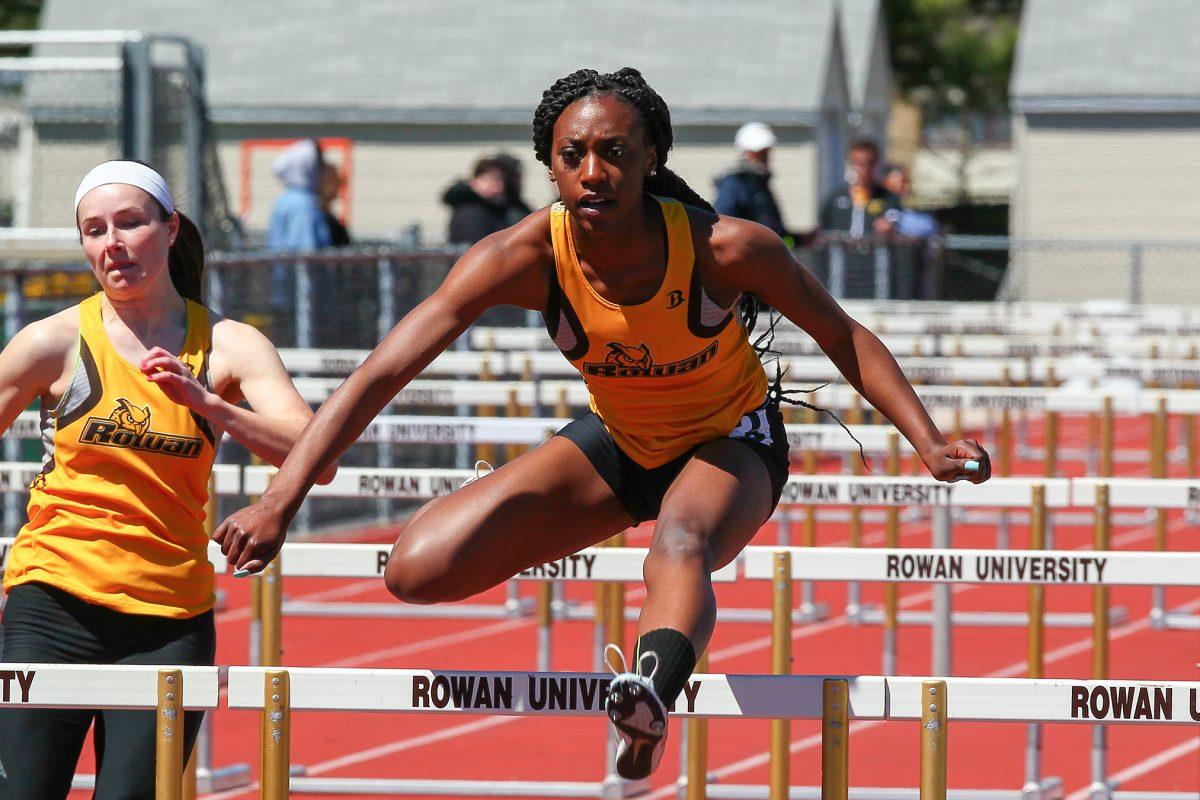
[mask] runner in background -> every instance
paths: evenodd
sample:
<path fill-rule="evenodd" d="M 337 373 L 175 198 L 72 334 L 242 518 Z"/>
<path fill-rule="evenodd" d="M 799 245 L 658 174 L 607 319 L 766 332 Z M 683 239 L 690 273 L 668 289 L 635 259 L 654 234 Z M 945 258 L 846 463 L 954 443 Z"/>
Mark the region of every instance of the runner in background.
<path fill-rule="evenodd" d="M 0 627 L 0 662 L 211 665 L 215 656 L 214 571 L 206 555 L 205 504 L 217 444 L 225 431 L 265 461 L 280 464 L 311 416 L 270 342 L 254 328 L 216 315 L 202 305 L 203 246 L 196 225 L 176 210 L 167 184 L 157 172 L 138 162 L 114 161 L 99 165 L 82 180 L 75 198 L 76 220 L 84 252 L 102 291 L 74 306 L 23 328 L 0 353 L 0 433 L 37 398 L 41 405 L 43 468 L 31 484 L 28 517 L 8 555 L 4 584 L 8 597 Z M 0 718 L 0 799 L 17 800 L 66 798 L 88 728 L 95 721 L 96 800 L 154 798 L 155 711 L 47 709 L 7 709 Z M 185 759 L 197 733 L 203 712 L 185 714 Z"/>

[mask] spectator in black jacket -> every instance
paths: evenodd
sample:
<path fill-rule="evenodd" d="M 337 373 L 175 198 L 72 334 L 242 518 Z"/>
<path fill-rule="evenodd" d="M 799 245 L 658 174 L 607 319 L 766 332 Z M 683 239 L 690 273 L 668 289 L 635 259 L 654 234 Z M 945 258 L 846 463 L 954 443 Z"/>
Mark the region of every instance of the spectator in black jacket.
<path fill-rule="evenodd" d="M 899 199 L 877 182 L 877 172 L 879 157 L 879 146 L 871 139 L 858 139 L 851 144 L 849 154 L 850 180 L 846 185 L 827 196 L 820 209 L 819 226 L 822 232 L 841 232 L 851 238 L 860 238 L 874 234 L 890 234 L 897 214 L 901 208 Z"/>
<path fill-rule="evenodd" d="M 510 188 L 512 165 L 501 156 L 481 158 L 474 166 L 471 179 L 457 182 L 445 192 L 442 201 L 452 209 L 447 239 L 452 244 L 473 244 L 493 233 L 505 229 L 528 213 L 528 209 Z"/>
<path fill-rule="evenodd" d="M 788 236 L 779 208 L 770 185 L 771 172 L 769 166 L 771 150 L 777 140 L 771 128 L 761 122 L 751 122 L 742 126 L 735 135 L 735 145 L 740 154 L 738 164 L 715 178 L 717 195 L 714 207 L 719 214 L 755 221 L 769 228 L 782 237 Z"/>

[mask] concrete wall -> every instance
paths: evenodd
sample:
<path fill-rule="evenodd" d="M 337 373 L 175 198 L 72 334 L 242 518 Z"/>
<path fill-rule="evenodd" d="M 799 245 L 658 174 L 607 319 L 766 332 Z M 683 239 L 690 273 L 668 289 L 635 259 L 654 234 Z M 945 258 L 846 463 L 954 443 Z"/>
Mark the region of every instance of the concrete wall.
<path fill-rule="evenodd" d="M 1017 177 L 1011 220 L 1013 236 L 1020 239 L 1081 239 L 1107 243 L 1116 240 L 1200 240 L 1200 216 L 1196 209 L 1196 187 L 1200 185 L 1200 114 L 1150 115 L 1081 114 L 1069 115 L 1038 114 L 1018 117 L 1014 126 Z M 1030 251 L 1013 259 L 1019 270 L 1014 286 L 1023 287 L 1023 297 L 1050 301 L 1102 297 L 1129 298 L 1132 255 L 1126 250 L 1097 246 L 1052 252 Z M 1200 248 L 1155 247 L 1141 253 L 1143 299 L 1147 302 L 1192 303 L 1200 301 Z"/>

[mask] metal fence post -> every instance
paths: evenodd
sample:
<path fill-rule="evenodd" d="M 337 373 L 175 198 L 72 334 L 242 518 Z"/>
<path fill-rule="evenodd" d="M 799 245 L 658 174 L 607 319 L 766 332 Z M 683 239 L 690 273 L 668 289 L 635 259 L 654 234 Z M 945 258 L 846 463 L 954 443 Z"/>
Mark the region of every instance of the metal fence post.
<path fill-rule="evenodd" d="M 21 329 L 24 319 L 23 274 L 14 272 L 6 276 L 5 285 L 4 318 L 5 332 L 4 345 Z M 23 516 L 22 501 L 23 495 L 15 492 L 5 494 L 3 519 L 4 535 L 11 536 L 15 535 L 21 526 Z M 21 461 L 21 442 L 13 436 L 4 440 L 4 459 L 8 461 Z"/>
<path fill-rule="evenodd" d="M 379 299 L 378 339 L 382 340 L 390 331 L 396 320 L 395 278 L 393 263 L 389 257 L 385 256 L 380 258 L 377 264 L 377 272 Z M 384 469 L 391 468 L 394 464 L 392 443 L 382 436 L 380 441 L 376 444 L 377 452 L 377 466 Z M 386 498 L 379 498 L 376 505 L 377 517 L 380 522 L 385 522 L 389 519 L 393 502 Z"/>
<path fill-rule="evenodd" d="M 890 295 L 891 279 L 891 263 L 889 247 L 886 242 L 878 242 L 872 245 L 874 268 L 874 299 L 879 300 L 888 299 Z"/>
<path fill-rule="evenodd" d="M 829 290 L 835 299 L 841 299 L 845 297 L 846 284 L 844 243 L 839 239 L 829 242 Z"/>
<path fill-rule="evenodd" d="M 310 263 L 304 259 L 299 259 L 295 264 L 295 325 L 296 347 L 302 349 L 311 349 L 313 345 L 312 292 Z M 312 514 L 310 506 L 306 503 L 301 506 L 297 518 L 297 526 L 299 530 L 308 531 L 312 529 Z"/>
<path fill-rule="evenodd" d="M 1142 260 L 1143 248 L 1141 244 L 1135 243 L 1130 246 L 1129 254 L 1130 260 L 1130 303 L 1139 305 L 1142 301 L 1143 291 Z"/>

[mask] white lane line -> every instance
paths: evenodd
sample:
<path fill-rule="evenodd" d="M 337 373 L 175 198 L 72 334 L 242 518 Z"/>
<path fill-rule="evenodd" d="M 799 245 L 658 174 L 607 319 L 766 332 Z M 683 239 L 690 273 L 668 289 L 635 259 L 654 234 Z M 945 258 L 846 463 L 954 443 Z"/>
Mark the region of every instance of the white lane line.
<path fill-rule="evenodd" d="M 1129 781 L 1153 771 L 1171 762 L 1190 754 L 1200 748 L 1200 739 L 1192 738 L 1175 746 L 1163 751 L 1109 777 L 1118 787 Z M 1084 787 L 1068 796 L 1066 800 L 1087 800 L 1090 796 L 1090 787 Z"/>
<path fill-rule="evenodd" d="M 535 623 L 525 619 L 514 619 L 497 622 L 478 628 L 474 628 L 389 648 L 372 651 L 325 664 L 322 666 L 334 668 L 356 667 L 379 661 L 431 650 L 465 641 L 470 641 L 532 625 Z"/>

